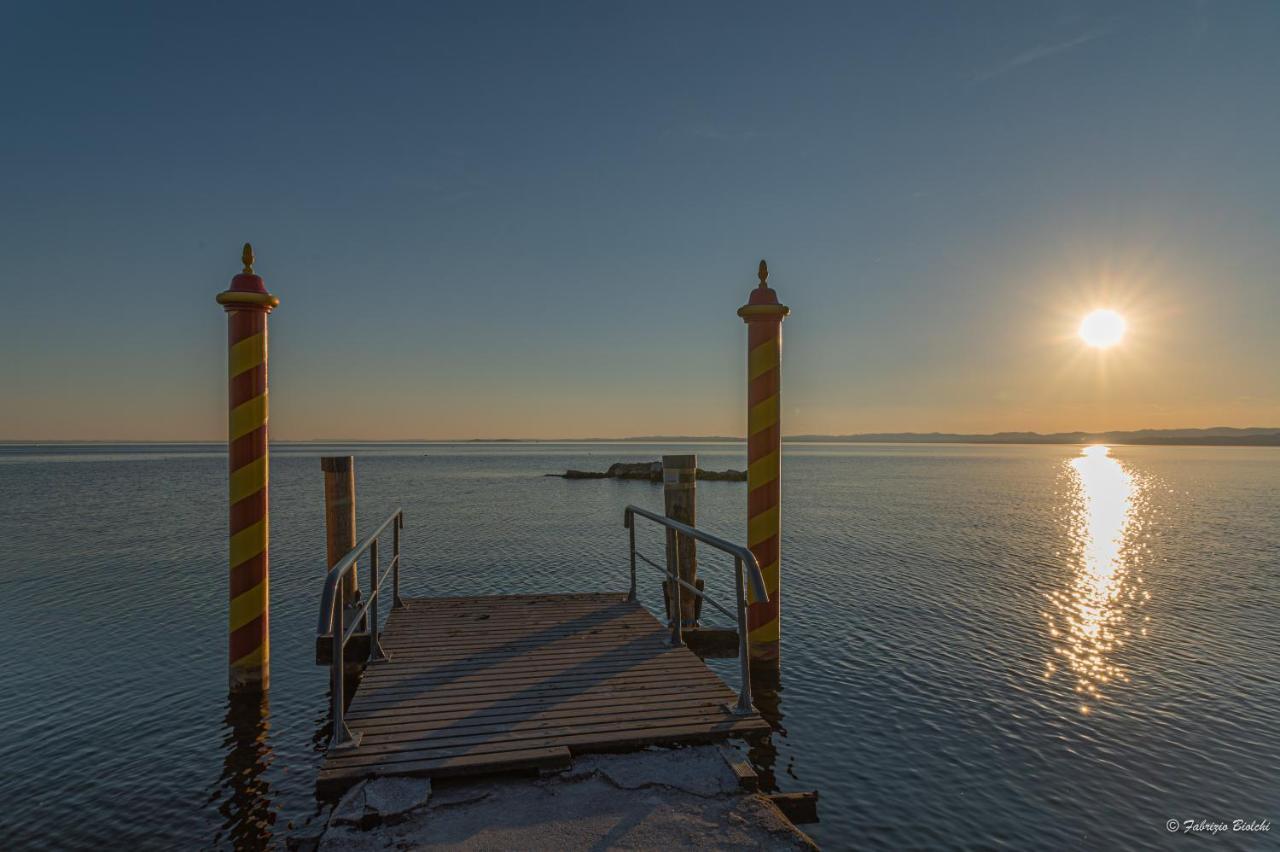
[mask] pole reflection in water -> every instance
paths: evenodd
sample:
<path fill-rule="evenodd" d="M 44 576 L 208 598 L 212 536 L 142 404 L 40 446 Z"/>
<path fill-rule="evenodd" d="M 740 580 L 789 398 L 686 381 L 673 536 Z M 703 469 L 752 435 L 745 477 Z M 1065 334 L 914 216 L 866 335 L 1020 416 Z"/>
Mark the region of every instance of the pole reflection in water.
<path fill-rule="evenodd" d="M 1070 560 L 1073 573 L 1069 588 L 1048 595 L 1052 607 L 1045 615 L 1055 654 L 1046 665 L 1045 678 L 1052 679 L 1061 666 L 1075 681 L 1075 691 L 1080 698 L 1079 712 L 1087 714 L 1104 696 L 1108 684 L 1130 679 L 1115 661 L 1116 650 L 1132 636 L 1137 607 L 1149 596 L 1140 589 L 1142 581 L 1132 563 L 1132 548 L 1138 524 L 1136 508 L 1142 495 L 1142 483 L 1113 456 L 1108 446 L 1089 446 L 1068 462 Z"/>
<path fill-rule="evenodd" d="M 232 695 L 228 697 L 223 744 L 225 755 L 218 787 L 214 794 L 222 820 L 215 846 L 230 845 L 237 849 L 263 849 L 272 846 L 272 827 L 276 816 L 269 784 L 264 774 L 272 762 L 272 752 L 268 741 L 269 719 L 269 699 L 264 695 Z"/>
<path fill-rule="evenodd" d="M 759 776 L 760 789 L 765 792 L 773 792 L 781 789 L 776 776 L 776 766 L 778 755 L 778 748 L 774 740 L 774 736 L 786 737 L 786 730 L 782 725 L 783 715 L 781 707 L 781 696 L 782 690 L 779 668 L 773 665 L 752 666 L 751 680 L 753 704 L 773 730 L 770 734 L 749 738 L 748 760 Z"/>

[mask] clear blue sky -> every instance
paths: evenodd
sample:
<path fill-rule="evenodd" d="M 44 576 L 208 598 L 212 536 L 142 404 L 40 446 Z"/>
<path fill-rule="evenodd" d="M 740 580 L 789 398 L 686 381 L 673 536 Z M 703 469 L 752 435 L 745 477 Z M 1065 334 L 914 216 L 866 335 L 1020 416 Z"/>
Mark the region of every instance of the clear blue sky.
<path fill-rule="evenodd" d="M 0 289 L 0 438 L 217 439 L 225 435 L 224 318 L 213 297 L 237 270 L 240 243 L 255 243 L 259 271 L 284 303 L 272 318 L 272 423 L 276 438 L 743 434 L 745 330 L 733 311 L 745 300 L 762 256 L 793 315 L 786 323 L 784 427 L 788 433 L 896 430 L 1104 429 L 1154 426 L 1273 425 L 1280 421 L 1280 6 L 1274 3 L 492 4 L 80 4 L 10 3 L 0 31 L 4 132 L 0 134 Z M 1082 313 L 1095 306 L 1117 307 L 1130 319 L 1130 338 L 1105 354 L 1085 350 L 1072 333 Z"/>

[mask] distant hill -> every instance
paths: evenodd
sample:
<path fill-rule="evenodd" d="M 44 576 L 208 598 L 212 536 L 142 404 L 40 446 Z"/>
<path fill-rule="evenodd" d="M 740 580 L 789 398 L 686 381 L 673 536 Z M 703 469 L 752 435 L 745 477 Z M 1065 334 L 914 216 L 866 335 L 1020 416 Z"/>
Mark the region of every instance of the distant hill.
<path fill-rule="evenodd" d="M 985 434 L 944 433 L 938 432 L 864 433 L 841 435 L 790 435 L 783 439 L 790 443 L 958 443 L 981 444 L 1085 444 L 1092 443 L 1148 445 L 1269 446 L 1280 446 L 1280 427 L 1255 427 L 1251 428 L 1214 427 L 1201 429 L 1147 429 L 1130 431 L 1037 433 L 1033 432 L 1004 432 Z M 741 437 L 711 436 L 640 436 L 617 439 L 583 439 L 587 441 L 604 441 L 658 443 L 742 442 Z"/>
<path fill-rule="evenodd" d="M 1155 445 L 1273 446 L 1280 446 L 1280 427 L 1255 428 L 1214 427 L 1203 429 L 1148 429 L 1131 431 L 1039 433 L 1031 432 L 1004 432 L 989 434 L 925 433 L 881 433 L 835 436 L 813 435 L 788 436 L 786 440 L 792 442 L 908 443 L 1051 444 L 1105 443 L 1110 444 Z"/>

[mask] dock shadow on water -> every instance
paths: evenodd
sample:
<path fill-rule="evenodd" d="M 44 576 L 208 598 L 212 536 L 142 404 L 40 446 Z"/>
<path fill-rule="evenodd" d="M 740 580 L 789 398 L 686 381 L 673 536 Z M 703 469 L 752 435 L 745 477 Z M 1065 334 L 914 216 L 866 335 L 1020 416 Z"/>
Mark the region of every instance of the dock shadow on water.
<path fill-rule="evenodd" d="M 270 703 L 265 695 L 228 695 L 224 727 L 223 747 L 225 754 L 220 777 L 208 801 L 209 806 L 215 806 L 221 817 L 220 825 L 211 845 L 217 848 L 256 849 L 270 848 L 276 840 L 273 830 L 277 815 L 270 784 L 266 775 L 274 759 L 268 736 L 270 727 Z"/>

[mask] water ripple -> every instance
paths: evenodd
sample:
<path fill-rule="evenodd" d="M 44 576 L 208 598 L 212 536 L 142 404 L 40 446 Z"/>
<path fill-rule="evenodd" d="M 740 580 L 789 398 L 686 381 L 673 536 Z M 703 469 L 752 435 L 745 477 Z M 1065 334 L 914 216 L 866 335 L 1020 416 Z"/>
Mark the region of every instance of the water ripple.
<path fill-rule="evenodd" d="M 1279 600 L 1280 474 L 1271 449 L 1115 447 L 1083 454 L 1071 447 L 803 447 L 788 447 L 784 471 L 783 676 L 756 693 L 778 732 L 749 753 L 766 780 L 784 789 L 821 789 L 823 821 L 813 832 L 829 848 L 1146 848 L 1167 842 L 1166 819 L 1277 818 Z M 272 448 L 272 690 L 269 704 L 230 705 L 225 691 L 225 459 L 214 446 L 180 448 L 0 449 L 0 532 L 10 556 L 0 580 L 0 611 L 12 640 L 2 666 L 0 824 L 8 848 L 270 847 L 316 810 L 312 787 L 326 716 L 327 672 L 313 665 L 311 637 L 324 558 L 319 446 Z M 625 503 L 661 508 L 661 488 L 647 483 L 545 479 L 542 473 L 693 450 L 706 468 L 742 467 L 739 446 L 357 447 L 360 525 L 366 529 L 400 501 L 406 510 L 404 573 L 409 595 L 625 589 Z M 734 539 L 743 536 L 743 490 L 736 483 L 702 483 L 699 487 L 699 525 Z M 702 571 L 710 591 L 728 597 L 732 567 L 707 555 Z M 656 611 L 662 598 L 656 584 L 642 579 L 643 600 Z M 738 682 L 733 661 L 714 662 L 730 685 Z M 655 533 L 640 544 L 657 555 L 663 543 Z M 1248 844 L 1219 836 L 1215 849 Z"/>

